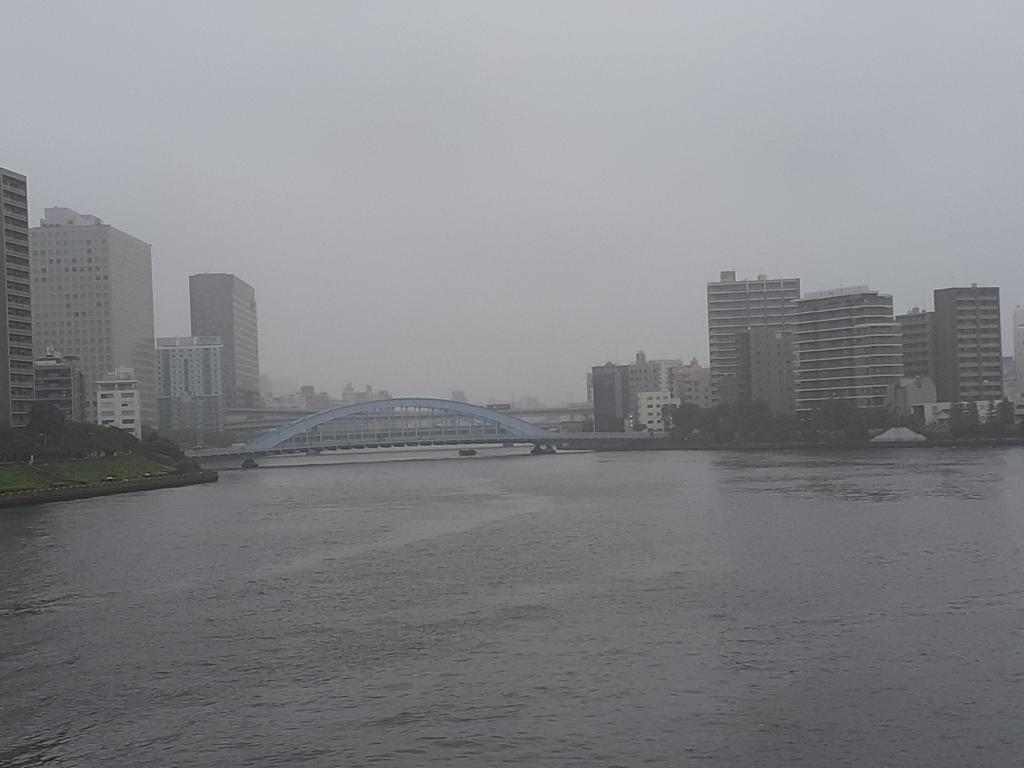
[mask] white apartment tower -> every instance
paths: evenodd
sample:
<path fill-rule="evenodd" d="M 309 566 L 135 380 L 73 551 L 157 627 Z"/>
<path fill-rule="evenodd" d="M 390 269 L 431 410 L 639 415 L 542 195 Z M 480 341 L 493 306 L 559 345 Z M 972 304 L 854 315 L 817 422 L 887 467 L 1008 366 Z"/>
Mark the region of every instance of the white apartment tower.
<path fill-rule="evenodd" d="M 725 388 L 723 381 L 726 377 L 735 377 L 737 368 L 736 335 L 753 327 L 787 325 L 794 309 L 794 301 L 800 298 L 800 280 L 796 278 L 768 279 L 767 275 L 761 274 L 754 280 L 737 280 L 735 271 L 722 271 L 718 282 L 707 282 L 708 325 L 712 395 L 715 402 L 721 402 Z"/>
<path fill-rule="evenodd" d="M 798 301 L 789 325 L 797 360 L 795 387 L 796 411 L 809 411 L 820 407 L 830 400 L 846 400 L 861 408 L 873 408 L 886 406 L 890 385 L 898 382 L 903 373 L 901 327 L 894 319 L 892 297 L 869 290 L 866 285 L 807 294 Z"/>
<path fill-rule="evenodd" d="M 156 424 L 156 384 L 151 245 L 105 223 L 96 216 L 80 214 L 68 208 L 46 208 L 41 224 L 30 231 L 31 265 L 34 298 L 32 310 L 35 354 L 40 358 L 50 346 L 79 359 L 88 392 L 108 372 L 121 367 L 131 367 L 138 379 L 142 424 Z M 96 416 L 92 402 L 89 417 Z"/>

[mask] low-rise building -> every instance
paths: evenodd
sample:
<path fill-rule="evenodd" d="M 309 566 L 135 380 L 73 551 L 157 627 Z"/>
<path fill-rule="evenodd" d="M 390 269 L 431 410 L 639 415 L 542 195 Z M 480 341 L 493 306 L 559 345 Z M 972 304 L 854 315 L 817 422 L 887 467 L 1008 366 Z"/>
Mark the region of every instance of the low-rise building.
<path fill-rule="evenodd" d="M 103 426 L 111 426 L 131 432 L 136 438 L 141 439 L 141 407 L 139 382 L 132 367 L 118 367 L 115 371 L 107 373 L 96 381 L 96 403 L 97 423 Z"/>
<path fill-rule="evenodd" d="M 936 402 L 936 386 L 929 376 L 904 376 L 891 385 L 889 401 L 894 412 L 899 415 L 909 417 L 913 415 L 915 406 Z"/>
<path fill-rule="evenodd" d="M 915 425 L 923 428 L 944 429 L 948 428 L 954 406 L 959 405 L 961 408 L 977 414 L 977 424 L 985 424 L 998 418 L 1001 400 L 984 400 L 980 401 L 944 402 L 933 402 L 916 404 L 911 407 L 911 412 Z"/>
<path fill-rule="evenodd" d="M 46 355 L 34 361 L 36 402 L 48 403 L 58 409 L 67 421 L 77 422 L 83 420 L 87 412 L 85 379 L 80 367 L 78 357 L 73 355 L 63 355 L 51 347 L 46 349 Z"/>
<path fill-rule="evenodd" d="M 704 409 L 712 408 L 712 377 L 710 368 L 703 368 L 694 357 L 689 364 L 676 369 L 673 378 L 673 394 L 682 403 L 695 405 Z"/>
<path fill-rule="evenodd" d="M 672 395 L 667 389 L 653 392 L 639 392 L 636 396 L 638 415 L 636 428 L 656 432 L 664 431 L 667 426 L 664 416 L 664 411 L 667 406 L 676 406 L 680 405 L 680 400 Z"/>

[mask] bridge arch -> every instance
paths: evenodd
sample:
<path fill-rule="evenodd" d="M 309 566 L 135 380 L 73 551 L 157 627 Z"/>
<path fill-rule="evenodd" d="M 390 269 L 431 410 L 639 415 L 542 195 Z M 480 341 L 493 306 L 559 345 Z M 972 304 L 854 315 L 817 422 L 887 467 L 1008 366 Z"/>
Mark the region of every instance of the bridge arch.
<path fill-rule="evenodd" d="M 394 398 L 342 406 L 304 417 L 250 441 L 246 445 L 246 451 L 272 451 L 293 439 L 320 426 L 350 416 L 385 414 L 403 411 L 431 412 L 435 414 L 465 417 L 479 421 L 482 425 L 494 427 L 495 439 L 517 439 L 525 441 L 550 441 L 551 435 L 542 429 L 507 413 L 468 403 L 434 398 Z"/>

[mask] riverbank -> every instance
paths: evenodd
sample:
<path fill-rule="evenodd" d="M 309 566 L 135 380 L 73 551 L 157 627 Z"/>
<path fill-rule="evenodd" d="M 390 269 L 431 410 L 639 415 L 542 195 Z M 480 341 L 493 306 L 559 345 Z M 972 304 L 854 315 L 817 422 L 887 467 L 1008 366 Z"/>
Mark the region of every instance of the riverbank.
<path fill-rule="evenodd" d="M 880 450 L 892 448 L 963 448 L 1018 447 L 1024 446 L 1024 438 L 988 438 L 978 439 L 954 438 L 932 439 L 924 441 L 890 441 L 882 442 L 842 440 L 838 441 L 806 441 L 759 443 L 674 441 L 668 438 L 645 441 L 608 438 L 604 441 L 592 442 L 585 449 L 600 452 L 643 451 L 742 451 L 757 452 L 812 451 Z M 554 441 L 558 444 L 573 445 L 571 440 Z"/>
<path fill-rule="evenodd" d="M 140 491 L 216 482 L 219 476 L 213 470 L 182 471 L 142 455 L 33 464 L 14 464 L 0 465 L 0 508 L 6 508 L 119 494 Z"/>

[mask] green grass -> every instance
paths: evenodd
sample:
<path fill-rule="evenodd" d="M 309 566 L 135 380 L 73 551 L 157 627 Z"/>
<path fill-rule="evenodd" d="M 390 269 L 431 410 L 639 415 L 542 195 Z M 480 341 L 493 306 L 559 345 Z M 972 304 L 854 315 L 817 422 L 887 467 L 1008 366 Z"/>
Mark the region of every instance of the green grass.
<path fill-rule="evenodd" d="M 47 487 L 50 483 L 38 473 L 26 466 L 0 466 L 0 493 L 7 493 L 29 491 Z"/>
<path fill-rule="evenodd" d="M 68 481 L 82 483 L 100 482 L 111 476 L 118 480 L 144 477 L 148 473 L 153 476 L 160 476 L 174 473 L 171 468 L 143 457 L 132 456 L 128 457 L 105 458 L 47 463 L 44 467 L 46 471 Z"/>
<path fill-rule="evenodd" d="M 67 485 L 102 483 L 111 478 L 118 480 L 140 479 L 148 475 L 155 477 L 175 474 L 174 469 L 142 456 L 121 457 L 40 463 L 32 467 L 25 465 L 0 465 L 0 493 L 14 493 Z"/>

